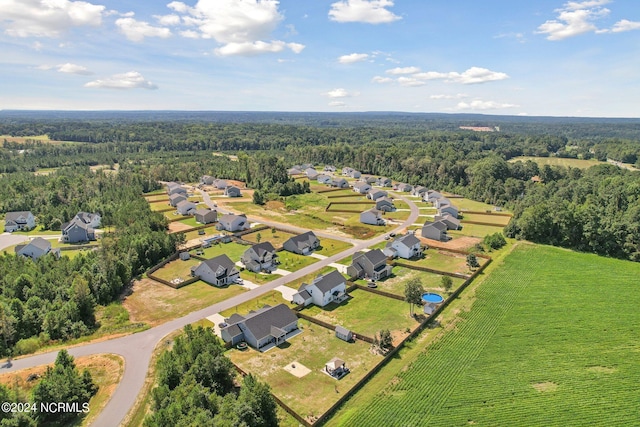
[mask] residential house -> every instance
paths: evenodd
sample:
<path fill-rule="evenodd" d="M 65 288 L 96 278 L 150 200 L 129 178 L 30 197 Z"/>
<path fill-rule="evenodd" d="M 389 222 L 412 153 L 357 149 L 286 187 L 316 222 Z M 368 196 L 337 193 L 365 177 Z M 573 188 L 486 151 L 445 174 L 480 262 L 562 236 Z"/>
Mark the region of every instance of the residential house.
<path fill-rule="evenodd" d="M 101 224 L 101 215 L 98 213 L 78 212 L 74 218 L 76 218 L 94 228 L 99 228 Z"/>
<path fill-rule="evenodd" d="M 353 169 L 349 175 L 352 178 L 357 179 L 361 177 L 361 172 L 358 171 L 354 169 L 354 171 Z"/>
<path fill-rule="evenodd" d="M 287 170 L 288 175 L 299 175 L 303 173 L 302 170 L 299 169 L 299 167 L 293 167 Z"/>
<path fill-rule="evenodd" d="M 423 197 L 424 195 L 428 190 L 426 187 L 422 186 L 415 186 L 411 192 L 412 195 L 415 196 Z"/>
<path fill-rule="evenodd" d="M 218 189 L 226 189 L 229 185 L 227 181 L 223 179 L 215 179 L 212 184 Z"/>
<path fill-rule="evenodd" d="M 388 256 L 398 257 L 408 259 L 422 255 L 423 251 L 420 240 L 412 234 L 407 234 L 403 236 L 397 237 L 392 241 L 387 244 L 385 249 L 383 252 Z"/>
<path fill-rule="evenodd" d="M 390 178 L 384 177 L 378 177 L 376 180 L 376 185 L 383 187 L 392 187 L 392 181 Z"/>
<path fill-rule="evenodd" d="M 12 232 L 22 230 L 30 230 L 34 228 L 36 224 L 34 215 L 29 211 L 16 211 L 14 212 L 7 212 L 5 216 L 5 227 L 4 225 L 5 232 Z"/>
<path fill-rule="evenodd" d="M 392 267 L 387 264 L 387 258 L 380 249 L 376 249 L 366 252 L 356 252 L 353 256 L 351 265 L 347 267 L 347 274 L 353 278 L 367 278 L 371 280 L 379 280 L 385 278 L 391 274 Z"/>
<path fill-rule="evenodd" d="M 173 194 L 183 194 L 186 196 L 187 192 L 185 188 L 184 188 L 179 184 L 175 182 L 169 182 L 167 185 L 167 192 L 169 196 Z"/>
<path fill-rule="evenodd" d="M 347 342 L 351 342 L 353 339 L 353 332 L 339 325 L 335 327 L 335 333 L 336 337 Z"/>
<path fill-rule="evenodd" d="M 360 222 L 364 224 L 375 225 L 385 225 L 385 221 L 382 217 L 380 211 L 374 208 L 365 211 L 360 214 Z"/>
<path fill-rule="evenodd" d="M 365 182 L 368 184 L 372 185 L 376 183 L 377 179 L 376 177 L 369 175 L 362 175 L 359 180 L 360 181 Z"/>
<path fill-rule="evenodd" d="M 197 223 L 203 224 L 207 224 L 216 222 L 217 218 L 217 211 L 207 208 L 200 208 L 195 211 L 195 219 Z"/>
<path fill-rule="evenodd" d="M 403 183 L 399 183 L 394 186 L 394 188 L 395 190 L 401 192 L 410 192 L 413 190 L 413 186 Z"/>
<path fill-rule="evenodd" d="M 444 197 L 439 197 L 441 198 L 436 198 L 433 202 L 435 208 L 439 209 L 442 205 L 451 205 L 451 202 L 448 198 Z"/>
<path fill-rule="evenodd" d="M 52 250 L 51 244 L 48 240 L 38 237 L 31 240 L 27 245 L 18 245 L 14 248 L 17 255 L 28 257 L 35 260 L 49 253 L 53 253 L 59 257 L 60 255 L 60 250 L 56 249 Z"/>
<path fill-rule="evenodd" d="M 191 276 L 198 277 L 205 282 L 218 287 L 224 286 L 230 284 L 239 279 L 239 271 L 236 267 L 235 263 L 225 254 L 223 254 L 202 262 L 198 265 L 191 268 Z"/>
<path fill-rule="evenodd" d="M 314 169 L 314 165 L 310 163 L 305 163 L 300 166 L 300 169 L 304 171 L 311 168 L 312 169 Z"/>
<path fill-rule="evenodd" d="M 298 235 L 292 237 L 285 241 L 283 245 L 283 249 L 288 251 L 294 253 L 302 255 L 308 255 L 312 251 L 320 246 L 320 241 L 312 231 L 308 231 L 308 232 Z"/>
<path fill-rule="evenodd" d="M 438 214 L 443 215 L 447 214 L 455 218 L 458 218 L 458 214 L 459 214 L 458 208 L 450 204 L 442 204 L 438 209 Z"/>
<path fill-rule="evenodd" d="M 298 331 L 298 318 L 296 314 L 284 304 L 280 304 L 272 307 L 267 305 L 258 310 L 249 312 L 246 316 L 235 314 L 225 320 L 227 326 L 221 329 L 221 336 L 224 342 L 234 345 L 243 341 L 254 348 L 259 350 L 271 344 L 276 346 L 283 343 Z"/>
<path fill-rule="evenodd" d="M 92 240 L 96 240 L 94 228 L 84 222 L 75 216 L 70 222 L 63 224 L 61 228 L 62 232 L 61 241 L 67 243 L 72 243 L 87 242 Z"/>
<path fill-rule="evenodd" d="M 331 183 L 333 179 L 331 176 L 323 174 L 319 174 L 316 178 L 317 182 L 323 184 L 329 184 Z"/>
<path fill-rule="evenodd" d="M 303 304 L 306 306 L 312 303 L 319 307 L 323 307 L 332 302 L 342 302 L 346 297 L 346 280 L 336 269 L 326 274 L 317 276 L 310 284 L 303 283 L 299 288 L 297 293 L 293 295 L 293 302 L 297 304 Z"/>
<path fill-rule="evenodd" d="M 242 254 L 241 261 L 247 270 L 254 272 L 266 271 L 271 272 L 277 268 L 278 261 L 278 257 L 275 249 L 270 242 L 261 242 L 250 247 Z"/>
<path fill-rule="evenodd" d="M 447 213 L 445 213 L 441 215 L 435 215 L 434 220 L 435 221 L 440 221 L 444 222 L 447 226 L 448 231 L 449 230 L 457 230 L 461 229 L 461 224 L 460 220 Z"/>
<path fill-rule="evenodd" d="M 350 176 L 354 169 L 350 167 L 344 167 L 343 169 L 342 167 L 342 172 L 341 172 L 343 176 Z"/>
<path fill-rule="evenodd" d="M 172 207 L 176 207 L 178 203 L 183 202 L 181 201 L 186 201 L 187 199 L 186 195 L 181 193 L 176 193 L 169 196 L 169 203 Z"/>
<path fill-rule="evenodd" d="M 428 190 L 423 196 L 423 200 L 427 202 L 435 203 L 435 201 L 444 197 L 440 192 L 433 190 Z"/>
<path fill-rule="evenodd" d="M 306 175 L 310 180 L 316 180 L 319 175 L 319 173 L 313 168 L 308 168 L 304 171 Z"/>
<path fill-rule="evenodd" d="M 366 194 L 371 188 L 371 186 L 365 182 L 359 181 L 358 181 L 353 184 L 353 191 L 360 194 Z"/>
<path fill-rule="evenodd" d="M 385 191 L 379 189 L 371 188 L 367 193 L 367 198 L 375 201 L 376 200 L 382 197 L 387 197 L 388 193 Z"/>
<path fill-rule="evenodd" d="M 444 222 L 440 221 L 432 222 L 426 221 L 421 230 L 421 235 L 422 237 L 434 240 L 446 242 L 451 239 L 447 234 L 447 226 Z"/>
<path fill-rule="evenodd" d="M 250 228 L 250 224 L 245 214 L 240 215 L 230 214 L 225 214 L 218 219 L 218 223 L 216 227 L 219 230 L 225 230 L 231 232 L 242 231 Z"/>
<path fill-rule="evenodd" d="M 176 206 L 176 209 L 180 215 L 190 215 L 194 213 L 196 209 L 196 204 L 187 200 L 179 202 Z"/>
<path fill-rule="evenodd" d="M 332 180 L 330 185 L 333 187 L 342 188 L 348 188 L 349 186 L 348 182 L 343 178 L 337 178 Z"/>
<path fill-rule="evenodd" d="M 229 185 L 224 190 L 224 195 L 230 197 L 241 197 L 241 190 L 237 187 Z"/>
<path fill-rule="evenodd" d="M 205 175 L 201 177 L 200 182 L 201 184 L 206 185 L 212 185 L 215 179 L 214 177 L 207 175 Z"/>
<path fill-rule="evenodd" d="M 381 211 L 387 212 L 391 212 L 396 210 L 396 209 L 393 203 L 393 200 L 387 197 L 380 197 L 375 200 L 375 208 Z"/>
<path fill-rule="evenodd" d="M 336 171 L 336 167 L 332 165 L 325 165 L 324 169 L 322 170 L 325 172 L 334 172 Z"/>

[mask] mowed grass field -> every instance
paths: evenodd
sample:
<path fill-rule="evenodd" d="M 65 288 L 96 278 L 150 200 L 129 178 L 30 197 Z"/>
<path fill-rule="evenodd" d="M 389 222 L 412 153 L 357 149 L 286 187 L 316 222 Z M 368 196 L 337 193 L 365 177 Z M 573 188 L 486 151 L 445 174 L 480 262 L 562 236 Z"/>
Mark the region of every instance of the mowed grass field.
<path fill-rule="evenodd" d="M 327 425 L 382 425 L 405 426 L 433 425 L 522 426 L 573 426 L 596 425 L 619 426 L 638 425 L 640 366 L 637 362 L 640 349 L 639 309 L 640 293 L 635 292 L 640 274 L 640 264 L 605 258 L 555 248 L 521 244 L 476 288 L 475 300 L 470 311 L 461 311 L 459 320 L 413 360 L 410 369 L 401 370 L 387 383 L 369 396 L 367 386 L 356 397 L 359 403 L 349 401 Z"/>
<path fill-rule="evenodd" d="M 515 157 L 509 160 L 509 162 L 515 162 L 520 161 L 525 162 L 530 160 L 536 163 L 540 166 L 548 165 L 551 166 L 558 166 L 579 168 L 583 169 L 588 168 L 595 165 L 601 164 L 605 164 L 607 162 L 601 162 L 597 160 L 587 160 L 566 158 L 552 157 L 543 157 L 523 156 Z"/>

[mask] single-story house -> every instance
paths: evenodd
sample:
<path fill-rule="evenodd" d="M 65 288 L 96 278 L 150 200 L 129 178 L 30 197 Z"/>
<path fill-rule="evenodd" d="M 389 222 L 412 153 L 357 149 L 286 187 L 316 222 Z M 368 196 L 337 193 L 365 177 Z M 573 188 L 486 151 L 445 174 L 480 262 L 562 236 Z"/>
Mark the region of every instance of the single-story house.
<path fill-rule="evenodd" d="M 323 174 L 319 174 L 316 178 L 317 182 L 323 184 L 329 184 L 331 183 L 333 179 L 331 176 Z"/>
<path fill-rule="evenodd" d="M 304 171 L 306 175 L 310 180 L 316 180 L 319 174 L 314 168 L 308 168 Z"/>
<path fill-rule="evenodd" d="M 353 339 L 353 332 L 339 325 L 335 327 L 335 333 L 336 337 L 343 340 L 347 342 L 351 342 Z"/>
<path fill-rule="evenodd" d="M 367 198 L 375 201 L 376 200 L 382 197 L 387 197 L 388 193 L 385 191 L 379 189 L 371 188 L 367 193 Z"/>
<path fill-rule="evenodd" d="M 376 180 L 376 185 L 383 187 L 392 187 L 392 181 L 390 178 L 384 177 L 378 177 Z"/>
<path fill-rule="evenodd" d="M 225 187 L 224 191 L 224 195 L 230 197 L 241 197 L 241 190 L 237 187 L 229 185 L 230 186 Z"/>
<path fill-rule="evenodd" d="M 242 254 L 241 261 L 247 270 L 254 272 L 266 271 L 271 272 L 277 268 L 278 260 L 278 256 L 274 247 L 270 242 L 261 242 L 250 247 Z"/>
<path fill-rule="evenodd" d="M 360 194 L 366 194 L 371 188 L 371 187 L 368 183 L 360 181 L 353 183 L 353 191 Z"/>
<path fill-rule="evenodd" d="M 5 227 L 4 225 L 5 232 L 10 232 L 22 230 L 29 230 L 33 229 L 36 225 L 35 218 L 33 214 L 29 211 L 17 211 L 13 212 L 7 212 L 5 216 Z"/>
<path fill-rule="evenodd" d="M 249 312 L 246 316 L 234 314 L 225 321 L 228 326 L 221 329 L 221 336 L 224 341 L 233 345 L 243 341 L 254 348 L 259 350 L 264 347 L 270 344 L 279 345 L 285 342 L 288 336 L 298 330 L 297 322 L 298 318 L 295 313 L 284 304 L 280 304 L 273 307 L 266 305 L 258 310 Z"/>
<path fill-rule="evenodd" d="M 348 182 L 343 178 L 335 178 L 337 179 L 333 179 L 330 184 L 332 187 L 343 188 L 348 188 L 349 186 Z"/>
<path fill-rule="evenodd" d="M 195 211 L 195 218 L 196 222 L 203 224 L 207 224 L 216 222 L 217 218 L 217 211 L 207 208 L 200 208 Z"/>
<path fill-rule="evenodd" d="M 200 182 L 201 184 L 208 185 L 212 185 L 215 179 L 214 177 L 207 175 L 205 175 L 201 177 Z"/>
<path fill-rule="evenodd" d="M 444 222 L 447 226 L 448 231 L 449 230 L 457 230 L 461 229 L 461 224 L 460 220 L 447 213 L 445 213 L 441 215 L 435 215 L 434 220 L 435 221 L 440 221 Z"/>
<path fill-rule="evenodd" d="M 293 295 L 293 302 L 297 304 L 303 304 L 306 306 L 312 303 L 319 307 L 323 307 L 332 302 L 340 302 L 346 298 L 346 280 L 336 269 L 326 274 L 317 276 L 310 284 L 303 283 L 299 288 L 297 293 Z"/>
<path fill-rule="evenodd" d="M 51 243 L 47 240 L 39 237 L 32 239 L 27 245 L 18 245 L 14 248 L 17 255 L 28 257 L 35 260 L 49 253 L 53 253 L 59 257 L 60 255 L 60 249 L 52 249 Z"/>
<path fill-rule="evenodd" d="M 170 206 L 175 207 L 177 206 L 177 204 L 183 201 L 186 201 L 187 199 L 186 195 L 181 193 L 177 193 L 169 196 L 169 202 Z"/>
<path fill-rule="evenodd" d="M 374 208 L 365 211 L 360 214 L 360 222 L 364 224 L 375 225 L 385 225 L 385 221 L 382 217 L 380 211 Z"/>
<path fill-rule="evenodd" d="M 308 232 L 298 235 L 292 237 L 285 241 L 283 245 L 283 249 L 288 251 L 294 253 L 302 255 L 308 255 L 312 251 L 320 246 L 320 241 L 312 231 L 308 231 Z"/>
<path fill-rule="evenodd" d="M 191 275 L 195 277 L 197 276 L 206 283 L 219 287 L 232 283 L 239 278 L 239 272 L 235 264 L 226 254 L 223 254 L 202 262 L 198 265 L 191 268 Z"/>
<path fill-rule="evenodd" d="M 375 200 L 375 208 L 381 211 L 387 212 L 391 212 L 396 210 L 396 209 L 393 203 L 393 200 L 387 197 L 381 197 L 376 199 Z"/>
<path fill-rule="evenodd" d="M 393 252 L 395 256 L 402 258 L 407 259 L 422 255 L 423 251 L 420 240 L 413 234 L 407 234 L 403 236 L 397 237 L 392 241 L 387 244 L 385 250 L 390 248 L 390 252 Z"/>
<path fill-rule="evenodd" d="M 434 240 L 446 242 L 451 239 L 447 234 L 447 226 L 444 222 L 440 221 L 433 222 L 427 221 L 424 225 L 421 230 L 421 235 L 422 237 Z"/>
<path fill-rule="evenodd" d="M 218 223 L 216 227 L 219 230 L 224 230 L 232 232 L 241 231 L 245 230 L 250 228 L 250 224 L 245 214 L 240 215 L 230 214 L 225 214 L 218 219 Z"/>
<path fill-rule="evenodd" d="M 390 275 L 392 270 L 391 266 L 387 264 L 387 258 L 383 252 L 379 249 L 375 249 L 367 252 L 356 252 L 353 256 L 351 265 L 347 267 L 347 274 L 353 278 L 366 278 L 374 280 L 379 280 Z"/>
<path fill-rule="evenodd" d="M 196 209 L 196 204 L 187 200 L 186 200 L 179 202 L 176 206 L 176 210 L 182 215 L 190 215 L 194 213 Z"/>

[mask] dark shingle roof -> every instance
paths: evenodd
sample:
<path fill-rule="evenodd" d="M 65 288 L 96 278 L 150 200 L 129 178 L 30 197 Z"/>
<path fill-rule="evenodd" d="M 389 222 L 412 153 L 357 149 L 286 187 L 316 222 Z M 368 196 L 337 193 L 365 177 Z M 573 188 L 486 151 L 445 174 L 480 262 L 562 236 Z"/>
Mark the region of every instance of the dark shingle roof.
<path fill-rule="evenodd" d="M 336 269 L 322 276 L 319 276 L 319 281 L 318 278 L 312 283 L 324 294 L 330 291 L 338 285 L 345 282 L 344 278 Z"/>
<path fill-rule="evenodd" d="M 28 211 L 16 211 L 14 212 L 7 212 L 5 215 L 5 221 L 15 221 L 19 219 L 21 217 L 25 217 L 25 218 L 32 212 Z"/>
<path fill-rule="evenodd" d="M 380 249 L 376 249 L 363 253 L 363 256 L 367 258 L 370 262 L 374 264 L 374 265 L 382 262 L 386 262 L 387 257 L 384 254 Z"/>
<path fill-rule="evenodd" d="M 410 248 L 414 246 L 415 244 L 419 244 L 420 242 L 421 241 L 412 234 L 407 234 L 407 235 L 397 238 L 396 240 L 401 243 Z"/>
<path fill-rule="evenodd" d="M 447 229 L 447 227 L 445 223 L 441 221 L 433 222 L 428 221 L 426 222 L 425 222 L 424 226 L 431 226 L 441 231 L 446 231 Z"/>
<path fill-rule="evenodd" d="M 263 242 L 256 244 L 251 247 L 261 259 L 267 253 L 273 253 L 275 252 L 275 248 L 273 246 L 270 242 Z"/>
<path fill-rule="evenodd" d="M 287 241 L 291 241 L 297 248 L 302 249 L 306 247 L 309 247 L 318 239 L 312 231 L 308 231 L 308 232 L 298 235 L 292 237 Z"/>
<path fill-rule="evenodd" d="M 235 270 L 237 271 L 234 263 L 225 253 L 216 257 L 203 261 L 203 263 L 207 265 L 212 271 L 217 272 L 221 267 L 224 271 L 224 275 L 228 276 L 231 275 L 232 271 Z"/>
<path fill-rule="evenodd" d="M 250 330 L 253 335 L 259 340 L 271 335 L 271 327 L 282 328 L 292 323 L 297 322 L 297 315 L 284 304 L 280 304 L 265 310 L 260 310 L 251 315 L 246 317 L 245 324 L 246 328 Z"/>

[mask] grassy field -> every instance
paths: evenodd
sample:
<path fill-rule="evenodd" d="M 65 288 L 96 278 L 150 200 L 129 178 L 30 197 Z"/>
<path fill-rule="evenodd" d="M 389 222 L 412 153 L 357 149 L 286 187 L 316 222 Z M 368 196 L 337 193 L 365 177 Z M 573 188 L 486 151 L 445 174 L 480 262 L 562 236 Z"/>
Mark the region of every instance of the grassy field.
<path fill-rule="evenodd" d="M 436 292 L 445 295 L 445 291 L 441 286 L 441 281 L 443 276 L 437 274 L 419 271 L 401 267 L 394 267 L 392 276 L 384 280 L 376 282 L 379 290 L 389 292 L 397 295 L 404 296 L 404 292 L 406 283 L 413 278 L 419 278 L 425 290 L 431 292 Z M 452 291 L 460 286 L 465 280 L 457 278 L 452 278 L 453 284 Z M 358 284 L 366 285 L 366 281 L 359 279 Z"/>
<path fill-rule="evenodd" d="M 640 379 L 640 365 L 636 362 L 640 332 L 635 326 L 640 322 L 640 293 L 628 291 L 635 288 L 640 274 L 640 264 L 605 258 L 550 247 L 519 245 L 476 290 L 475 301 L 470 311 L 461 310 L 460 320 L 414 360 L 409 370 L 400 371 L 377 393 L 364 396 L 356 406 L 349 402 L 328 425 L 497 425 L 520 426 L 543 425 L 597 425 L 618 426 L 637 425 L 640 402 L 637 398 L 637 385 Z"/>
<path fill-rule="evenodd" d="M 278 268 L 292 272 L 299 270 L 314 263 L 319 261 L 319 259 L 309 256 L 300 255 L 296 254 L 286 251 L 279 251 L 278 254 L 278 258 L 280 263 Z"/>
<path fill-rule="evenodd" d="M 203 251 L 202 257 L 209 259 L 220 255 L 225 254 L 233 261 L 235 262 L 239 261 L 242 255 L 249 247 L 249 246 L 231 242 L 229 243 L 223 243 L 213 244 L 211 247 L 202 249 L 197 249 L 190 251 L 191 254 L 195 254 L 199 250 Z"/>
<path fill-rule="evenodd" d="M 178 259 L 170 262 L 165 265 L 161 268 L 154 272 L 153 275 L 165 280 L 170 281 L 177 278 L 180 278 L 184 280 L 191 278 L 191 267 L 199 265 L 201 261 L 193 258 L 187 260 L 182 260 Z"/>
<path fill-rule="evenodd" d="M 270 291 L 258 298 L 253 299 L 247 302 L 224 311 L 219 314 L 225 317 L 230 317 L 233 313 L 245 314 L 252 310 L 256 310 L 263 307 L 265 305 L 269 305 L 274 306 L 283 303 L 289 305 L 289 302 L 282 298 L 281 292 L 275 291 Z"/>
<path fill-rule="evenodd" d="M 274 280 L 281 277 L 281 276 L 277 274 L 257 273 L 252 272 L 247 270 L 240 271 L 240 277 L 245 280 L 247 280 L 255 284 L 264 284 Z"/>
<path fill-rule="evenodd" d="M 169 205 L 170 204 L 166 201 L 163 201 L 159 202 L 151 202 L 150 205 L 150 209 L 153 211 L 159 211 L 168 209 L 172 209 L 173 210 L 169 212 L 175 211 L 175 208 Z"/>
<path fill-rule="evenodd" d="M 540 166 L 548 165 L 551 166 L 558 166 L 579 168 L 583 169 L 588 168 L 595 165 L 601 164 L 605 164 L 605 162 L 601 162 L 597 160 L 588 160 L 576 159 L 553 157 L 543 157 L 523 156 L 515 157 L 509 160 L 509 162 L 515 162 L 520 161 L 525 162 L 530 160 L 536 163 Z"/>
<path fill-rule="evenodd" d="M 461 223 L 462 225 L 462 230 L 451 230 L 447 232 L 453 239 L 460 236 L 468 236 L 482 238 L 487 235 L 502 231 L 505 226 L 499 225 L 492 226 L 490 225 L 482 225 L 465 223 Z"/>
<path fill-rule="evenodd" d="M 349 243 L 337 240 L 322 237 L 320 241 L 321 247 L 313 252 L 318 254 L 323 255 L 328 257 L 334 255 L 343 251 L 353 246 Z"/>
<path fill-rule="evenodd" d="M 419 266 L 452 273 L 471 274 L 466 264 L 466 256 L 462 254 L 458 254 L 451 252 L 434 249 L 428 249 L 425 253 L 425 257 L 417 260 L 412 260 L 398 259 L 397 261 L 404 264 Z M 478 260 L 482 265 L 483 259 L 478 257 Z"/>
<path fill-rule="evenodd" d="M 507 216 L 486 214 L 474 214 L 464 213 L 461 222 L 463 229 L 466 221 L 479 222 L 494 224 L 498 226 L 503 227 L 507 225 L 511 218 L 512 217 Z"/>
<path fill-rule="evenodd" d="M 263 231 L 246 234 L 242 236 L 242 239 L 256 243 L 258 243 L 258 234 L 260 234 L 260 242 L 269 241 L 276 249 L 282 247 L 283 243 L 290 238 L 295 236 L 295 234 L 289 233 L 274 229 L 263 230 Z M 275 232 L 271 231 L 275 230 Z"/>

